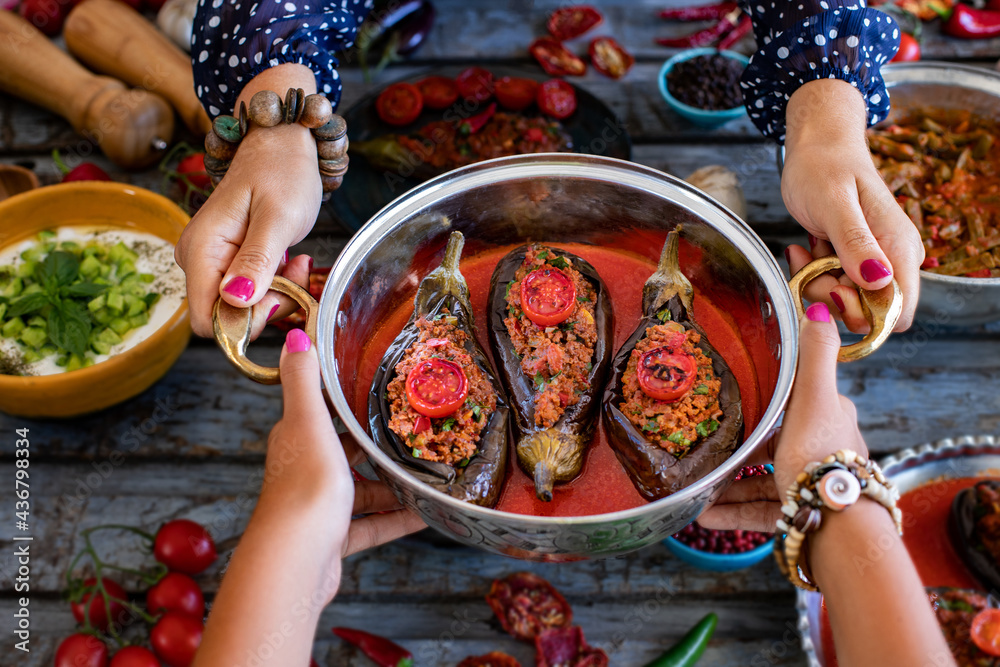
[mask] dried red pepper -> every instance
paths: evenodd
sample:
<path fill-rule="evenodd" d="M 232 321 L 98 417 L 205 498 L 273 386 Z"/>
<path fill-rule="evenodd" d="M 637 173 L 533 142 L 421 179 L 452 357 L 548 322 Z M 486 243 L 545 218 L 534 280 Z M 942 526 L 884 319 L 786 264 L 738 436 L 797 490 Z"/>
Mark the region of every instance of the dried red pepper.
<path fill-rule="evenodd" d="M 748 16 L 742 16 L 733 30 L 721 38 L 718 45 L 718 50 L 728 50 L 741 40 L 743 37 L 752 31 L 752 19 Z"/>
<path fill-rule="evenodd" d="M 657 38 L 656 41 L 659 45 L 674 48 L 694 48 L 707 46 L 713 43 L 735 27 L 737 11 L 722 19 L 712 26 L 682 37 L 672 38 Z"/>
<path fill-rule="evenodd" d="M 591 41 L 589 48 L 589 55 L 594 68 L 606 76 L 617 79 L 625 75 L 631 68 L 635 61 L 633 56 L 612 37 L 597 37 Z"/>
<path fill-rule="evenodd" d="M 529 48 L 530 53 L 550 76 L 582 76 L 586 71 L 586 63 L 567 49 L 559 42 L 549 37 L 542 37 L 534 41 Z"/>
<path fill-rule="evenodd" d="M 494 651 L 481 656 L 470 656 L 464 659 L 457 667 L 521 667 L 520 662 L 513 657 L 503 652 Z"/>
<path fill-rule="evenodd" d="M 547 25 L 549 33 L 557 40 L 562 41 L 570 40 L 580 36 L 599 24 L 603 21 L 603 17 L 597 9 L 588 5 L 561 7 L 550 15 Z"/>
<path fill-rule="evenodd" d="M 343 627 L 333 627 L 332 632 L 345 641 L 357 647 L 368 657 L 380 667 L 413 667 L 413 655 L 407 650 L 388 639 L 359 630 Z"/>
<path fill-rule="evenodd" d="M 537 667 L 608 667 L 609 661 L 607 654 L 601 649 L 589 646 L 584 638 L 582 629 L 576 625 L 572 627 L 551 629 L 542 633 L 535 639 Z"/>
<path fill-rule="evenodd" d="M 696 21 L 720 20 L 738 8 L 738 3 L 734 2 L 723 2 L 710 5 L 694 6 L 671 8 L 660 11 L 658 16 L 662 19 L 686 22 Z"/>
<path fill-rule="evenodd" d="M 1000 36 L 1000 11 L 978 10 L 963 4 L 957 4 L 954 8 L 950 17 L 942 26 L 942 31 L 946 34 L 954 37 L 966 39 L 975 39 L 990 38 Z"/>
<path fill-rule="evenodd" d="M 495 115 L 497 109 L 497 105 L 494 101 L 484 111 L 461 122 L 459 126 L 459 132 L 465 135 L 474 134 L 484 127 L 491 118 Z"/>
<path fill-rule="evenodd" d="M 572 609 L 563 596 L 546 580 L 529 572 L 517 572 L 502 579 L 494 580 L 486 599 L 505 631 L 518 639 L 530 641 L 547 629 L 568 627 L 572 621 Z"/>

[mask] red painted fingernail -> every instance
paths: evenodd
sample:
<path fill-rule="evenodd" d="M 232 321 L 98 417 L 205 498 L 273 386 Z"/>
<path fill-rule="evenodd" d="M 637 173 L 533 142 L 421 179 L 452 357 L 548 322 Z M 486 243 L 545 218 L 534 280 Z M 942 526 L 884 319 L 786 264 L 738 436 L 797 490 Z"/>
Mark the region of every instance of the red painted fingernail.
<path fill-rule="evenodd" d="M 811 248 L 815 248 L 818 242 L 818 240 L 814 235 L 810 234 L 808 234 L 808 240 L 810 247 Z"/>
<path fill-rule="evenodd" d="M 308 261 L 308 270 L 310 274 L 313 272 L 314 265 L 314 261 L 312 257 L 310 257 Z"/>
<path fill-rule="evenodd" d="M 272 308 L 269 313 L 267 320 L 270 321 L 277 311 L 279 307 L 279 303 L 276 303 Z"/>
<path fill-rule="evenodd" d="M 835 292 L 830 292 L 829 296 L 835 305 L 841 313 L 844 313 L 846 309 L 844 302 L 840 295 Z"/>
<path fill-rule="evenodd" d="M 860 271 L 863 279 L 868 282 L 875 282 L 891 275 L 891 271 L 880 262 L 874 259 L 867 259 L 860 265 Z"/>
<path fill-rule="evenodd" d="M 809 306 L 806 310 L 806 316 L 810 321 L 819 322 L 830 322 L 830 315 L 829 310 L 825 303 L 818 302 Z"/>
<path fill-rule="evenodd" d="M 288 249 L 286 249 L 283 256 L 283 262 L 287 264 L 289 260 L 289 253 Z"/>
<path fill-rule="evenodd" d="M 291 329 L 286 336 L 286 345 L 290 353 L 295 353 L 308 351 L 312 345 L 309 337 L 302 329 Z"/>
<path fill-rule="evenodd" d="M 790 246 L 786 246 L 784 249 L 784 254 L 786 261 L 789 265 L 791 264 L 790 255 Z"/>
<path fill-rule="evenodd" d="M 237 276 L 230 281 L 223 290 L 228 293 L 244 301 L 248 301 L 253 295 L 255 290 L 255 286 L 253 281 L 247 278 L 241 276 Z"/>

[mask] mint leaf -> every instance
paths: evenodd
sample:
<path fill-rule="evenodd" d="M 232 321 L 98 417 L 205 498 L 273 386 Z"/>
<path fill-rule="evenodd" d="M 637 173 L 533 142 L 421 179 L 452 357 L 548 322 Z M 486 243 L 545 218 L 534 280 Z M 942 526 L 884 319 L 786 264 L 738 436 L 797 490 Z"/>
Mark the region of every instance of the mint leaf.
<path fill-rule="evenodd" d="M 52 280 L 57 287 L 71 284 L 79 274 L 79 260 L 71 253 L 63 251 L 53 251 L 48 254 L 40 266 L 43 281 L 47 284 Z"/>
<path fill-rule="evenodd" d="M 92 327 L 91 322 L 84 307 L 74 301 L 64 301 L 51 310 L 48 317 L 48 331 L 50 339 L 59 347 L 61 347 L 82 358 L 85 354 L 88 346 L 88 339 Z"/>
<path fill-rule="evenodd" d="M 49 303 L 49 298 L 44 292 L 35 292 L 30 294 L 22 296 L 10 303 L 10 306 L 5 317 L 10 318 L 16 317 L 39 310 Z"/>
<path fill-rule="evenodd" d="M 109 286 L 97 284 L 92 282 L 83 282 L 68 286 L 63 288 L 62 292 L 63 296 L 72 297 L 80 297 L 91 298 L 100 294 L 106 290 Z"/>

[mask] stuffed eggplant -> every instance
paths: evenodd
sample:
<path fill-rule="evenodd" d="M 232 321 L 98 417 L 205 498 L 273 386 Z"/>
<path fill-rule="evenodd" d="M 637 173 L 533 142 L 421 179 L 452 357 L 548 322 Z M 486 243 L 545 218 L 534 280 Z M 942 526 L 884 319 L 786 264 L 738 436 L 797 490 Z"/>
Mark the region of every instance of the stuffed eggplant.
<path fill-rule="evenodd" d="M 452 232 L 442 264 L 423 279 L 417 290 L 413 315 L 386 352 L 375 374 L 368 402 L 369 425 L 374 442 L 421 481 L 460 500 L 489 507 L 497 504 L 506 466 L 509 409 L 484 351 L 475 339 L 472 311 L 467 284 L 458 267 L 465 238 L 459 232 Z"/>
<path fill-rule="evenodd" d="M 969 570 L 984 587 L 991 590 L 1000 590 L 1000 481 L 985 480 L 956 494 L 952 503 L 949 523 L 953 544 Z"/>
<path fill-rule="evenodd" d="M 643 289 L 643 320 L 613 360 L 610 382 L 604 393 L 602 411 L 609 442 L 637 490 L 648 500 L 661 498 L 680 490 L 714 469 L 729 457 L 741 442 L 743 421 L 738 383 L 726 362 L 709 343 L 706 335 L 692 318 L 693 288 L 679 267 L 679 230 L 669 232 L 656 272 L 647 281 Z"/>
<path fill-rule="evenodd" d="M 534 480 L 537 497 L 550 502 L 555 484 L 571 481 L 581 470 L 584 453 L 596 426 L 600 396 L 611 360 L 613 337 L 613 316 L 607 289 L 592 265 L 572 253 L 540 245 L 518 247 L 501 260 L 492 275 L 488 307 L 490 345 L 505 389 L 513 404 L 517 459 L 524 471 Z"/>

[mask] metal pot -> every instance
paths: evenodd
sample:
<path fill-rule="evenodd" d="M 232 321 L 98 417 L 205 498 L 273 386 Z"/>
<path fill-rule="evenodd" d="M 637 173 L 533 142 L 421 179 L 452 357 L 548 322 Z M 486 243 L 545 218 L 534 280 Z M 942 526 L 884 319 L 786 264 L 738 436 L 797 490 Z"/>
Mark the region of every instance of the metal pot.
<path fill-rule="evenodd" d="M 375 470 L 403 502 L 430 525 L 464 543 L 502 554 L 531 560 L 566 560 L 622 554 L 656 542 L 686 526 L 721 495 L 752 450 L 762 443 L 778 421 L 790 392 L 794 372 L 802 286 L 812 277 L 838 264 L 835 259 L 817 261 L 794 279 L 791 288 L 773 257 L 752 230 L 731 212 L 693 186 L 658 171 L 629 162 L 577 154 L 544 154 L 497 159 L 453 171 L 408 192 L 377 213 L 348 244 L 333 267 L 318 309 L 318 348 L 325 383 L 335 409 L 363 448 Z M 762 418 L 731 459 L 708 475 L 675 495 L 632 509 L 603 515 L 549 518 L 508 513 L 464 503 L 420 483 L 375 446 L 352 407 L 364 346 L 388 314 L 413 296 L 418 280 L 439 263 L 450 231 L 459 230 L 466 236 L 466 256 L 492 247 L 534 241 L 591 243 L 637 251 L 656 261 L 667 231 L 683 223 L 685 240 L 702 250 L 702 262 L 686 268 L 695 289 L 726 309 L 737 323 L 756 369 Z M 250 313 L 219 304 L 216 331 L 225 350 L 242 371 L 253 370 L 244 357 Z M 897 285 L 866 295 L 876 316 L 870 338 L 844 356 L 861 356 L 888 336 L 901 307 Z M 263 370 L 255 379 L 277 382 L 277 369 Z M 304 291 L 279 279 L 281 290 L 301 297 Z"/>

